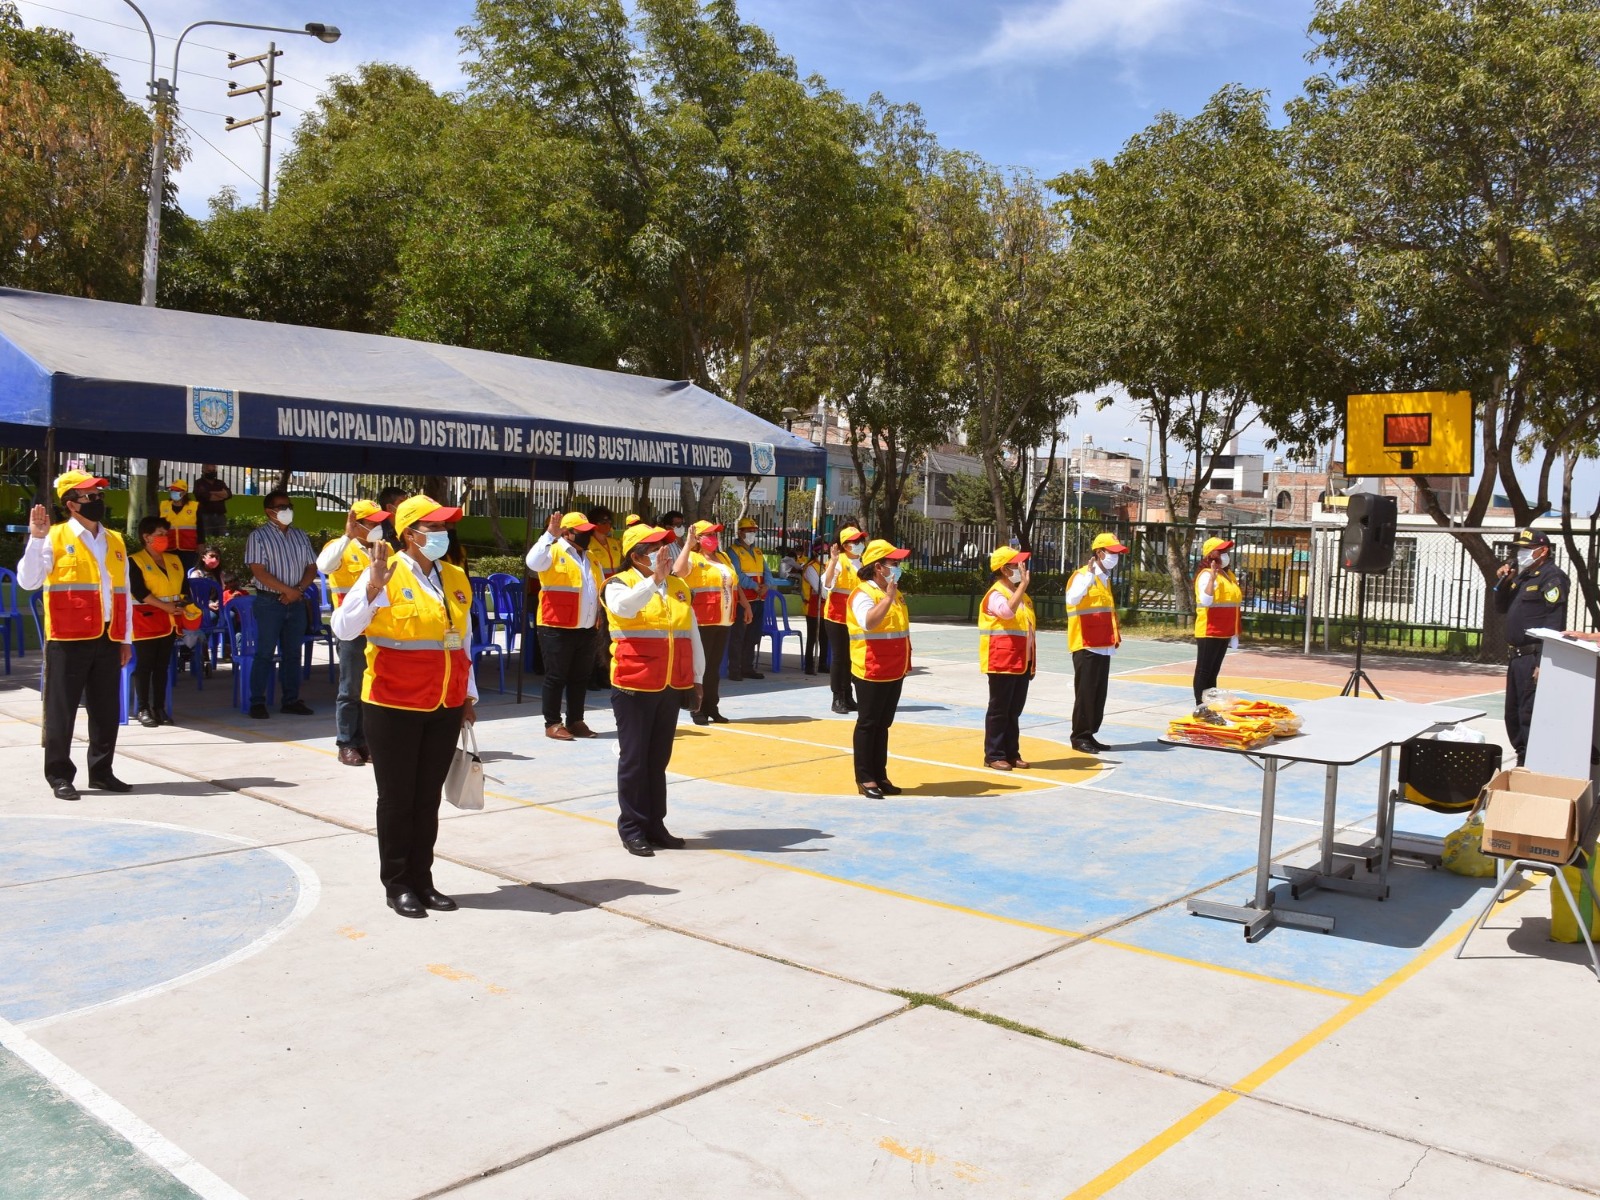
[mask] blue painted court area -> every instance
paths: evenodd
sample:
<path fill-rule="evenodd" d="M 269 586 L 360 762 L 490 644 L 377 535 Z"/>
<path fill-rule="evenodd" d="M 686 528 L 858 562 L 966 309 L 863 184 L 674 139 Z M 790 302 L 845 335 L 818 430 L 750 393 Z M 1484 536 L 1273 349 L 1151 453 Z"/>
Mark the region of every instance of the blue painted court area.
<path fill-rule="evenodd" d="M 208 834 L 136 823 L 0 816 L 0 961 L 7 965 L 0 979 L 0 1015 L 17 1024 L 79 1009 L 155 986 L 211 964 L 259 940 L 292 913 L 301 890 L 295 870 L 275 853 Z"/>

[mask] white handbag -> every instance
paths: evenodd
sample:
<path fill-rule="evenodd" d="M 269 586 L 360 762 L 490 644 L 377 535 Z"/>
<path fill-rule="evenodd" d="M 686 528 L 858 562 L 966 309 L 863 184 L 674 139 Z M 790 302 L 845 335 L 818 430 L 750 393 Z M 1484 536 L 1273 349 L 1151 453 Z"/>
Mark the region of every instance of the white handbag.
<path fill-rule="evenodd" d="M 470 811 L 482 810 L 484 803 L 484 773 L 476 742 L 473 725 L 463 723 L 461 743 L 455 750 L 452 763 L 444 784 L 444 799 L 458 809 Z"/>

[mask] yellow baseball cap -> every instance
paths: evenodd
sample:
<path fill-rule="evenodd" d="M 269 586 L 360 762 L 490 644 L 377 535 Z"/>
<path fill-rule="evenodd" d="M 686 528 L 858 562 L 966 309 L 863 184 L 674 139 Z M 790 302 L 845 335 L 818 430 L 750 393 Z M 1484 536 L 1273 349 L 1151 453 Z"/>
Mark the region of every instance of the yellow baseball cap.
<path fill-rule="evenodd" d="M 654 545 L 672 540 L 671 531 L 642 523 L 627 527 L 623 534 L 622 541 L 624 555 L 630 557 L 641 544 Z"/>
<path fill-rule="evenodd" d="M 416 495 L 405 500 L 395 509 L 394 520 L 397 535 L 419 521 L 452 523 L 461 519 L 462 511 L 459 507 L 444 507 L 427 495 Z"/>
<path fill-rule="evenodd" d="M 640 523 L 641 517 L 636 513 L 628 513 L 625 518 L 625 527 L 631 527 Z"/>
<path fill-rule="evenodd" d="M 594 523 L 590 522 L 586 515 L 580 512 L 567 512 L 561 519 L 560 526 L 562 530 L 575 530 L 582 532 L 593 530 L 595 527 Z"/>
<path fill-rule="evenodd" d="M 356 500 L 351 509 L 351 517 L 358 521 L 365 521 L 380 522 L 389 518 L 392 514 L 382 509 L 373 501 L 365 499 Z"/>
<path fill-rule="evenodd" d="M 910 550 L 906 548 L 896 548 L 892 543 L 882 539 L 876 539 L 869 542 L 861 557 L 862 566 L 869 566 L 883 559 L 894 561 L 903 560 L 909 556 Z"/>
<path fill-rule="evenodd" d="M 757 522 L 750 518 L 746 517 L 740 519 L 737 524 L 738 531 L 755 530 L 759 529 Z"/>
<path fill-rule="evenodd" d="M 718 523 L 714 523 L 708 520 L 695 521 L 691 532 L 698 538 L 723 530 L 724 526 Z"/>
<path fill-rule="evenodd" d="M 1233 540 L 1213 536 L 1207 539 L 1203 544 L 1201 553 L 1203 558 L 1209 557 L 1215 553 L 1232 548 L 1235 544 Z"/>
<path fill-rule="evenodd" d="M 1030 552 L 1019 550 L 1008 545 L 999 548 L 993 551 L 989 559 L 990 570 L 995 573 L 1014 561 L 1024 561 L 1030 558 Z"/>
<path fill-rule="evenodd" d="M 59 475 L 53 483 L 59 500 L 69 491 L 93 487 L 109 487 L 108 479 L 95 476 L 80 470 L 71 470 Z"/>
<path fill-rule="evenodd" d="M 853 526 L 847 526 L 839 531 L 838 538 L 838 543 L 843 544 L 866 539 L 865 532 Z"/>
<path fill-rule="evenodd" d="M 1092 551 L 1109 550 L 1119 554 L 1127 552 L 1128 548 L 1120 542 L 1116 535 L 1106 532 L 1096 536 L 1092 543 Z"/>
<path fill-rule="evenodd" d="M 187 481 L 181 479 L 177 479 L 168 483 L 166 486 L 168 490 L 181 490 L 186 491 L 190 488 Z"/>

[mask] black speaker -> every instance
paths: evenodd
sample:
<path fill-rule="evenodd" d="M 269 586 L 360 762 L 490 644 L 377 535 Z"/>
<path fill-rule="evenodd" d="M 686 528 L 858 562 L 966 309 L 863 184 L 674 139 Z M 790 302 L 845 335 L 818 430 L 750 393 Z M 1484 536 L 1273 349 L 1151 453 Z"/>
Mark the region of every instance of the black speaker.
<path fill-rule="evenodd" d="M 1341 541 L 1341 559 L 1344 570 L 1360 574 L 1381 573 L 1389 569 L 1393 561 L 1397 519 L 1397 501 L 1394 497 L 1367 493 L 1357 493 L 1348 497 L 1346 526 Z"/>

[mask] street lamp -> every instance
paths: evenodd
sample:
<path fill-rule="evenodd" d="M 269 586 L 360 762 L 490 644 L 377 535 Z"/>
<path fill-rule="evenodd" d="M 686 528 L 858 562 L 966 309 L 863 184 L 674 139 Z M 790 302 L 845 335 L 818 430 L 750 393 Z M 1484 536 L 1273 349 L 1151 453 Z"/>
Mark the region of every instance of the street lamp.
<path fill-rule="evenodd" d="M 779 506 L 780 548 L 788 541 L 787 506 L 788 476 L 779 476 L 780 500 Z M 792 433 L 793 421 L 803 415 L 800 409 L 786 405 L 781 411 L 786 433 Z"/>
<path fill-rule="evenodd" d="M 183 42 L 190 32 L 201 27 L 214 26 L 310 36 L 326 44 L 337 42 L 342 34 L 338 27 L 317 22 L 307 23 L 300 29 L 218 20 L 202 20 L 191 23 L 180 34 L 174 47 L 171 78 L 158 78 L 156 36 L 147 17 L 133 0 L 123 0 L 140 19 L 146 31 L 150 47 L 150 66 L 147 98 L 152 104 L 153 143 L 148 188 L 146 238 L 144 252 L 141 305 L 155 306 L 159 252 L 161 207 L 165 189 L 166 128 L 175 100 L 179 56 Z"/>

